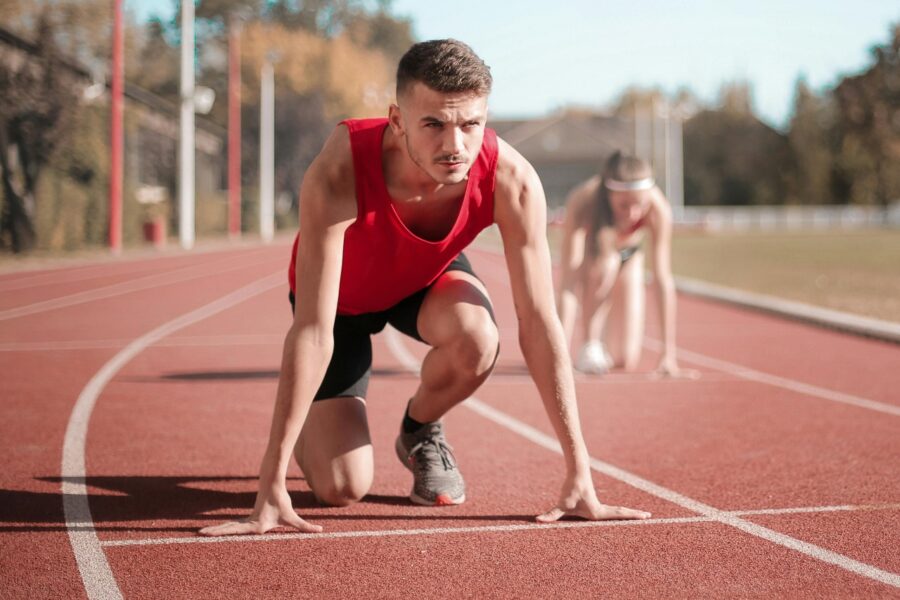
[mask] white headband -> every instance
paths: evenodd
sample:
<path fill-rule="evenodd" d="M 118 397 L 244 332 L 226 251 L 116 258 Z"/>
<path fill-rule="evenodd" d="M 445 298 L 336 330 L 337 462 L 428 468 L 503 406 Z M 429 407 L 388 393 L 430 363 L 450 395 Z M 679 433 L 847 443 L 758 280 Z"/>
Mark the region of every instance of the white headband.
<path fill-rule="evenodd" d="M 652 177 L 642 179 L 628 182 L 610 179 L 604 180 L 604 186 L 611 191 L 617 191 L 624 192 L 648 190 L 654 188 L 655 182 Z"/>

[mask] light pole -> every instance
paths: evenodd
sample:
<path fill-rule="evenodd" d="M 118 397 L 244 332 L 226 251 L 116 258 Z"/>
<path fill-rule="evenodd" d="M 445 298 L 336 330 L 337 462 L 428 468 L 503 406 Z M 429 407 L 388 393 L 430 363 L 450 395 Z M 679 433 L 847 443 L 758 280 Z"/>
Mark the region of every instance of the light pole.
<path fill-rule="evenodd" d="M 193 247 L 195 239 L 194 211 L 195 207 L 194 168 L 195 164 L 194 115 L 194 0 L 182 0 L 181 33 L 180 122 L 179 177 L 179 225 L 180 241 L 183 248 L 189 249 Z"/>
<path fill-rule="evenodd" d="M 229 45 L 228 108 L 228 192 L 229 200 L 228 225 L 229 237 L 236 240 L 241 234 L 241 119 L 240 110 L 241 106 L 240 43 L 242 25 L 243 21 L 241 15 L 232 15 L 230 20 Z"/>
<path fill-rule="evenodd" d="M 273 64 L 277 59 L 277 53 L 268 52 L 261 69 L 261 80 L 260 167 L 260 234 L 263 241 L 267 243 L 273 239 L 274 235 L 274 75 Z"/>
<path fill-rule="evenodd" d="M 110 163 L 109 186 L 109 243 L 111 251 L 116 255 L 122 251 L 122 199 L 123 177 L 123 63 L 124 43 L 122 15 L 122 0 L 113 0 L 113 11 L 114 15 L 113 26 L 112 68 L 110 106 Z"/>
<path fill-rule="evenodd" d="M 653 117 L 652 110 L 648 112 L 644 105 L 646 101 L 636 98 L 634 102 L 634 153 L 636 156 L 649 161 L 651 159 L 652 145 L 652 125 Z"/>
<path fill-rule="evenodd" d="M 680 106 L 676 106 L 669 110 L 669 117 L 667 121 L 666 140 L 666 193 L 673 210 L 673 215 L 676 222 L 682 221 L 684 216 L 684 185 L 683 162 L 683 139 L 682 132 L 684 113 Z"/>

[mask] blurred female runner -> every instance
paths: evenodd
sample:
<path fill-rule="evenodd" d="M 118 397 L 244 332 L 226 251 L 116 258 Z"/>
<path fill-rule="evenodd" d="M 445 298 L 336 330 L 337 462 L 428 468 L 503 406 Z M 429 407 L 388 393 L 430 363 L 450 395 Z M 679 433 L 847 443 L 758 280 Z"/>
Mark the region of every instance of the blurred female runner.
<path fill-rule="evenodd" d="M 641 244 L 649 236 L 663 342 L 663 349 L 656 373 L 663 376 L 697 376 L 694 371 L 683 371 L 677 366 L 675 341 L 676 297 L 671 267 L 672 216 L 670 205 L 654 181 L 650 165 L 642 159 L 616 152 L 607 162 L 602 172 L 576 187 L 567 198 L 562 249 L 562 273 L 557 292 L 558 311 L 570 345 L 572 339 L 579 299 L 581 303 L 581 337 L 583 344 L 574 361 L 575 369 L 585 373 L 602 374 L 614 367 L 635 371 L 641 356 L 645 317 L 644 254 Z"/>

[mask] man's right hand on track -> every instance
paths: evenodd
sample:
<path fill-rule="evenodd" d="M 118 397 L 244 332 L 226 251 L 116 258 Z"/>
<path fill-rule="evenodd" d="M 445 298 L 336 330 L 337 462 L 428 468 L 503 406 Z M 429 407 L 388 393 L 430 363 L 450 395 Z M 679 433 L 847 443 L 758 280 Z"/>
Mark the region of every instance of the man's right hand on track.
<path fill-rule="evenodd" d="M 283 482 L 261 488 L 258 493 L 253 513 L 246 519 L 221 524 L 204 528 L 199 531 L 199 535 L 210 536 L 244 535 L 251 534 L 263 534 L 275 528 L 284 527 L 292 527 L 304 533 L 319 533 L 324 529 L 320 526 L 309 523 L 296 514 L 292 506 L 290 497 Z"/>

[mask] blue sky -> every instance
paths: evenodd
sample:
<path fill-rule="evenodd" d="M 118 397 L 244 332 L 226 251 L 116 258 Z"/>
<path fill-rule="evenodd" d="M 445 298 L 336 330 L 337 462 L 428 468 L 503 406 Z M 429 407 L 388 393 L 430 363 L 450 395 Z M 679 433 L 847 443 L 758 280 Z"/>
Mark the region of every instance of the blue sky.
<path fill-rule="evenodd" d="M 495 82 L 490 109 L 495 116 L 537 116 L 569 104 L 605 106 L 630 85 L 659 86 L 668 93 L 686 86 L 706 102 L 714 101 L 723 82 L 743 79 L 752 83 L 755 108 L 763 120 L 782 128 L 789 116 L 795 82 L 801 74 L 815 90 L 830 86 L 842 75 L 860 71 L 870 60 L 869 47 L 888 40 L 890 24 L 900 22 L 897 0 L 743 0 L 640 0 L 636 1 L 570 0 L 520 0 L 513 2 L 462 0 L 446 3 L 417 0 L 394 0 L 394 13 L 412 18 L 418 39 L 454 37 L 469 43 L 491 67 Z M 153 13 L 171 17 L 174 0 L 126 0 L 126 7 L 142 19 Z"/>

